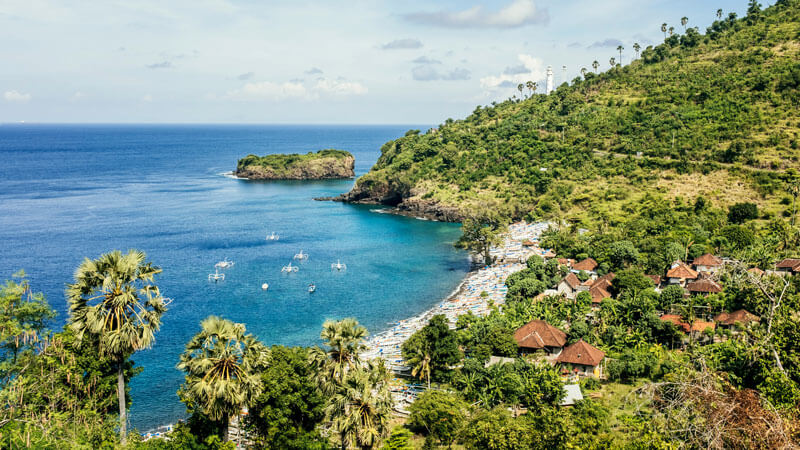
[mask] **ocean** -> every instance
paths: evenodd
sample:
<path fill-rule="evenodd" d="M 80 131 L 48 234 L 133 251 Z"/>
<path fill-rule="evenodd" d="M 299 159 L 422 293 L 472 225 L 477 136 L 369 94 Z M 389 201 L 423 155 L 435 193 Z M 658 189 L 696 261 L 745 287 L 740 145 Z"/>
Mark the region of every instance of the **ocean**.
<path fill-rule="evenodd" d="M 172 299 L 153 348 L 135 353 L 133 359 L 144 371 L 132 380 L 131 424 L 141 432 L 185 417 L 185 410 L 175 394 L 184 377 L 175 367 L 187 341 L 199 330 L 199 321 L 212 314 L 246 324 L 248 330 L 268 345 L 318 345 L 321 325 L 328 318 L 356 317 L 373 335 L 388 328 L 390 323 L 419 313 L 435 305 L 455 289 L 469 269 L 467 255 L 452 246 L 460 233 L 459 226 L 379 213 L 379 207 L 314 201 L 313 197 L 332 196 L 349 190 L 354 180 L 254 182 L 223 176 L 235 169 L 237 160 L 247 154 L 302 153 L 327 148 L 347 149 L 356 157 L 356 175 L 365 174 L 378 158 L 381 144 L 403 134 L 410 126 L 62 125 L 0 124 L 0 280 L 9 279 L 19 268 L 27 271 L 33 290 L 43 292 L 59 314 L 52 328 L 58 330 L 68 318 L 64 287 L 81 261 L 114 249 L 140 248 L 164 272 L 156 278 L 164 296 Z M 215 263 L 226 258 L 234 262 L 223 282 L 208 282 Z M 290 261 L 299 266 L 297 273 L 283 274 L 280 269 Z M 345 271 L 332 271 L 330 265 L 339 260 L 348 267 Z M 303 263 L 292 260 L 300 250 L 310 256 Z M 314 294 L 307 293 L 310 282 L 318 287 Z M 268 241 L 266 236 L 275 232 L 280 240 Z"/>

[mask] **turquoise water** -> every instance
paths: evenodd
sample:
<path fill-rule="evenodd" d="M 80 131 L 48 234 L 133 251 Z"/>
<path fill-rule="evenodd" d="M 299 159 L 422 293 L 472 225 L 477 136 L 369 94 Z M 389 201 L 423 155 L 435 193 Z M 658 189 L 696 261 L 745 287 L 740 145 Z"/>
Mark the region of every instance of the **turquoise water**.
<path fill-rule="evenodd" d="M 380 144 L 404 133 L 408 126 L 110 126 L 2 125 L 0 129 L 0 273 L 4 280 L 19 268 L 28 271 L 34 289 L 42 291 L 59 314 L 57 327 L 67 318 L 63 289 L 84 256 L 93 257 L 112 249 L 140 248 L 164 271 L 158 280 L 165 296 L 174 298 L 153 348 L 136 354 L 133 359 L 145 370 L 132 381 L 131 422 L 142 431 L 184 417 L 184 410 L 175 393 L 183 377 L 174 367 L 186 341 L 199 330 L 199 321 L 212 313 L 244 324 L 266 344 L 315 345 L 324 319 L 354 316 L 374 334 L 386 328 L 389 323 L 415 314 L 434 305 L 456 287 L 468 269 L 467 255 L 451 246 L 460 233 L 457 226 L 373 212 L 374 207 L 312 201 L 313 197 L 335 195 L 349 190 L 354 180 L 299 182 L 252 182 L 223 177 L 243 155 L 312 151 L 323 148 L 342 148 L 356 155 L 356 174 L 365 173 L 378 157 Z M 207 281 L 215 263 L 226 258 L 236 262 L 221 283 Z M 311 255 L 295 274 L 282 274 L 280 270 L 300 250 Z M 332 272 L 329 265 L 339 259 L 348 266 L 346 272 Z M 281 235 L 278 241 L 265 240 L 271 231 Z M 313 295 L 306 291 L 311 281 L 318 287 Z M 260 288 L 265 281 L 271 287 L 265 292 Z"/>

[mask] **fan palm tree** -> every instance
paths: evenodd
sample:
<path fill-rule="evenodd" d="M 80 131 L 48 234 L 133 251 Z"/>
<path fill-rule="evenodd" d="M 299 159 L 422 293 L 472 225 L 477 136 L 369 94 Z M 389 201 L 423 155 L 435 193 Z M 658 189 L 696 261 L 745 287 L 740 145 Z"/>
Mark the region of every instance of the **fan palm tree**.
<path fill-rule="evenodd" d="M 594 62 L 593 60 L 592 66 L 595 71 L 596 74 L 600 65 L 598 61 L 596 59 Z"/>
<path fill-rule="evenodd" d="M 367 329 L 359 324 L 355 318 L 347 318 L 340 321 L 327 320 L 324 324 L 320 336 L 328 347 L 327 351 L 315 346 L 309 351 L 309 364 L 316 369 L 318 383 L 323 392 L 329 394 L 335 390 L 337 386 L 341 384 L 348 372 L 357 368 L 360 362 L 359 354 L 367 348 L 364 341 L 367 335 Z"/>
<path fill-rule="evenodd" d="M 534 94 L 535 94 L 538 87 L 538 83 L 534 82 L 533 81 L 531 85 L 531 89 L 533 93 Z"/>
<path fill-rule="evenodd" d="M 685 16 L 681 18 L 680 22 L 683 27 L 686 32 L 686 26 L 688 22 L 689 18 Z"/>
<path fill-rule="evenodd" d="M 667 27 L 667 23 L 662 23 L 661 27 L 661 31 L 664 33 L 664 37 L 666 40 Z"/>
<path fill-rule="evenodd" d="M 674 32 L 674 27 L 670 26 L 668 30 L 668 31 L 670 37 L 673 36 Z"/>
<path fill-rule="evenodd" d="M 723 14 L 723 10 L 722 9 L 718 9 L 716 13 L 717 18 L 720 19 L 721 19 Z"/>
<path fill-rule="evenodd" d="M 518 83 L 517 89 L 519 90 L 520 94 L 521 96 L 523 92 L 523 91 L 525 87 L 526 86 L 522 83 L 520 83 L 519 85 Z"/>
<path fill-rule="evenodd" d="M 347 373 L 340 387 L 330 396 L 330 401 L 325 409 L 326 420 L 330 421 L 332 429 L 338 433 L 342 449 L 356 446 L 368 449 L 375 448 L 387 434 L 392 401 L 388 386 L 389 376 L 382 359 L 371 361 L 364 366 Z"/>
<path fill-rule="evenodd" d="M 616 65 L 616 61 L 614 57 L 611 57 L 609 61 L 609 65 L 610 64 L 612 68 Z"/>
<path fill-rule="evenodd" d="M 581 75 L 585 78 L 587 71 L 588 70 L 584 67 L 583 66 L 580 70 Z"/>
<path fill-rule="evenodd" d="M 76 342 L 80 345 L 85 338 L 92 337 L 91 342 L 96 342 L 100 355 L 112 358 L 117 364 L 118 385 L 117 389 L 120 417 L 120 440 L 125 445 L 127 430 L 127 415 L 124 372 L 125 361 L 134 352 L 151 346 L 156 332 L 160 328 L 161 318 L 167 308 L 158 288 L 154 283 L 154 276 L 162 271 L 145 260 L 145 252 L 130 249 L 127 254 L 117 251 L 104 254 L 95 260 L 85 259 L 75 271 L 73 284 L 67 284 L 66 295 L 69 305 L 69 325 L 76 336 Z"/>
<path fill-rule="evenodd" d="M 633 46 L 633 48 L 636 54 L 636 58 L 638 58 L 641 47 L 639 43 L 634 43 Z"/>
<path fill-rule="evenodd" d="M 619 53 L 620 57 L 620 64 L 622 64 L 622 52 L 624 49 L 625 48 L 621 45 L 617 45 L 619 46 L 616 48 Z"/>
<path fill-rule="evenodd" d="M 201 331 L 191 339 L 181 357 L 177 368 L 186 372 L 185 382 L 179 393 L 184 401 L 199 408 L 212 420 L 221 421 L 223 428 L 223 440 L 227 442 L 230 417 L 239 413 L 262 389 L 261 382 L 258 372 L 266 366 L 268 357 L 268 349 L 253 336 L 245 333 L 245 325 L 214 316 L 210 316 L 201 322 Z"/>
<path fill-rule="evenodd" d="M 531 81 L 527 81 L 526 84 L 526 86 L 528 89 L 531 96 L 534 90 L 535 83 Z"/>

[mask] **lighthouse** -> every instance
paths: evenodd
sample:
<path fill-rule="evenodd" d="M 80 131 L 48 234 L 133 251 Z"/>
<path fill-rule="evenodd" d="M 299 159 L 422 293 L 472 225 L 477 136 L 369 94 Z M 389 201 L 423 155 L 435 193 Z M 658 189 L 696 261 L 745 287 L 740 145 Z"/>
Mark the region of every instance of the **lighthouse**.
<path fill-rule="evenodd" d="M 548 66 L 547 68 L 546 77 L 546 94 L 549 94 L 548 95 L 553 91 L 554 87 L 554 76 L 552 66 Z"/>

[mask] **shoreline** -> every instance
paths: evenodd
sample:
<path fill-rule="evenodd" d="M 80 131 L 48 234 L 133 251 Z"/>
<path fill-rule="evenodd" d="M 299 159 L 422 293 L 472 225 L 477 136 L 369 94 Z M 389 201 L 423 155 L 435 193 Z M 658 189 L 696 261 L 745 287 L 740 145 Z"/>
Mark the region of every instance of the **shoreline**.
<path fill-rule="evenodd" d="M 491 309 L 490 305 L 501 307 L 504 303 L 507 290 L 505 281 L 509 275 L 525 268 L 527 258 L 535 254 L 543 255 L 545 251 L 538 246 L 540 234 L 549 226 L 546 222 L 530 223 L 518 222 L 511 225 L 500 246 L 491 250 L 492 255 L 496 257 L 496 262 L 490 266 L 484 266 L 470 270 L 459 285 L 451 294 L 434 306 L 416 315 L 396 322 L 388 329 L 369 338 L 367 342 L 368 350 L 361 354 L 364 359 L 384 358 L 388 367 L 397 374 L 409 373 L 410 368 L 404 364 L 401 353 L 401 346 L 413 333 L 423 328 L 434 315 L 443 314 L 447 317 L 450 327 L 454 328 L 458 317 L 471 312 L 478 316 L 487 315 Z M 524 240 L 530 240 L 535 244 L 530 247 L 521 246 Z"/>

